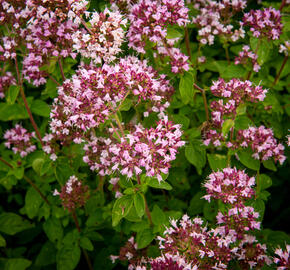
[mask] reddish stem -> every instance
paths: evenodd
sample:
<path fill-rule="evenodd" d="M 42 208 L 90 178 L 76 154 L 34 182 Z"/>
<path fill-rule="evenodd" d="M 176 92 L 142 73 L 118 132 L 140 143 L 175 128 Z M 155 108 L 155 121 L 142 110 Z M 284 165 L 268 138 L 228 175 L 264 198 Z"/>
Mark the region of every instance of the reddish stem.
<path fill-rule="evenodd" d="M 209 121 L 209 113 L 207 101 L 206 97 L 205 90 L 199 87 L 197 84 L 193 83 L 193 86 L 197 89 L 202 93 L 203 99 L 205 110 L 206 116 L 206 120 Z"/>
<path fill-rule="evenodd" d="M 28 114 L 33 127 L 40 142 L 42 147 L 44 146 L 41 135 L 37 126 L 34 119 L 28 104 L 23 88 L 23 85 L 22 78 L 19 71 L 18 65 L 17 58 L 15 58 L 15 63 L 17 76 L 18 84 L 23 101 Z"/>
<path fill-rule="evenodd" d="M 188 30 L 189 29 L 185 28 L 185 42 L 187 51 L 189 58 L 190 62 L 191 61 L 191 57 L 190 42 Z"/>
<path fill-rule="evenodd" d="M 50 205 L 49 201 L 47 199 L 37 186 L 27 177 L 24 174 L 23 178 L 26 182 L 30 184 L 39 194 L 44 201 L 49 205 Z M 8 162 L 1 157 L 0 156 L 0 161 L 9 167 L 9 168 L 14 169 L 14 167 Z"/>
<path fill-rule="evenodd" d="M 58 62 L 60 69 L 63 81 L 65 81 L 66 78 L 65 77 L 63 69 L 62 62 L 61 60 L 63 59 L 59 58 L 58 57 Z"/>
<path fill-rule="evenodd" d="M 288 60 L 288 55 L 286 55 L 281 66 L 279 71 L 275 78 L 274 82 L 272 86 L 275 86 L 276 84 L 279 80 L 281 74 Z"/>

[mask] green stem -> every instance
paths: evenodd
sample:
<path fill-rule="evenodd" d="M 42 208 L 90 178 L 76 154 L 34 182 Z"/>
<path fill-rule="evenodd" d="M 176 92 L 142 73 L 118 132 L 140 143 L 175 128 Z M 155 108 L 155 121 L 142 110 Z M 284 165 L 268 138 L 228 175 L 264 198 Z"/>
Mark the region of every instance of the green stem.
<path fill-rule="evenodd" d="M 122 125 L 118 116 L 116 112 L 116 114 L 114 116 L 118 126 L 120 130 L 123 137 L 125 137 L 124 131 Z"/>
<path fill-rule="evenodd" d="M 145 196 L 144 194 L 145 207 L 145 211 L 149 221 L 150 225 L 153 226 L 152 216 L 151 215 L 150 211 L 148 207 L 147 201 Z M 136 176 L 138 185 L 141 185 L 140 175 L 138 175 Z"/>

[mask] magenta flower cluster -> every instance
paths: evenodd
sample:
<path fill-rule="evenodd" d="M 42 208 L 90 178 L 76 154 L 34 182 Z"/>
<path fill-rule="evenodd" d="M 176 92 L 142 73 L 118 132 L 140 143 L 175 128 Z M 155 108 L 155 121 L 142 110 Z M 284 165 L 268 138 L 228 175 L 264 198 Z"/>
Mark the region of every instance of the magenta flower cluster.
<path fill-rule="evenodd" d="M 127 20 L 117 11 L 112 12 L 106 8 L 103 12 L 99 13 L 97 12 L 89 13 L 85 13 L 89 19 L 88 23 L 90 26 L 90 28 L 79 30 L 74 33 L 72 37 L 74 43 L 73 48 L 84 57 L 92 59 L 96 63 L 102 63 L 102 61 L 109 62 L 116 60 L 116 55 L 121 52 L 121 44 L 123 43 L 125 35 L 125 31 L 121 26 L 126 27 Z"/>
<path fill-rule="evenodd" d="M 5 146 L 10 149 L 16 154 L 19 153 L 21 157 L 25 157 L 26 156 L 30 153 L 35 151 L 36 150 L 35 141 L 35 134 L 34 132 L 30 133 L 24 128 L 20 125 L 16 124 L 14 128 L 11 129 L 6 131 L 4 135 L 4 139 L 6 139 Z"/>
<path fill-rule="evenodd" d="M 55 196 L 59 195 L 62 202 L 63 207 L 69 211 L 72 212 L 76 209 L 81 207 L 84 206 L 89 196 L 88 190 L 88 186 L 84 185 L 77 177 L 73 175 L 68 180 L 65 185 L 61 188 L 61 192 L 55 190 L 53 194 Z"/>
<path fill-rule="evenodd" d="M 277 266 L 277 270 L 283 270 L 290 269 L 290 245 L 286 245 L 286 250 L 281 249 L 280 247 L 275 250 L 274 264 L 275 263 L 276 263 L 278 267 Z"/>
<path fill-rule="evenodd" d="M 4 72 L 2 73 L 2 69 L 0 67 L 0 71 L 2 74 L 0 77 L 0 98 L 4 98 L 5 97 L 5 93 L 11 85 L 16 85 L 16 81 L 12 73 L 10 72 Z"/>
<path fill-rule="evenodd" d="M 216 199 L 216 200 L 220 199 L 222 202 L 241 206 L 244 201 L 249 199 L 253 197 L 255 193 L 253 187 L 255 184 L 255 177 L 250 177 L 243 171 L 238 170 L 235 168 L 226 168 L 222 171 L 214 172 L 208 176 L 208 180 L 204 184 L 207 194 L 203 198 L 210 202 L 211 199 Z"/>
<path fill-rule="evenodd" d="M 173 73 L 182 72 L 189 69 L 189 66 L 187 62 L 188 57 L 183 54 L 178 48 L 172 47 L 177 40 L 167 39 L 167 26 L 177 24 L 180 26 L 184 26 L 189 22 L 188 15 L 188 10 L 184 5 L 184 0 L 167 0 L 155 1 L 141 0 L 131 8 L 128 17 L 130 21 L 130 25 L 127 36 L 129 43 L 129 47 L 131 47 L 140 53 L 145 53 L 145 45 L 148 40 L 157 46 L 158 53 L 165 56 L 169 56 L 171 63 Z"/>
<path fill-rule="evenodd" d="M 260 230 L 259 214 L 252 207 L 244 205 L 254 194 L 253 186 L 256 180 L 245 173 L 234 168 L 226 168 L 221 172 L 213 172 L 209 177 L 205 184 L 207 194 L 205 197 L 209 196 L 213 199 L 218 200 L 220 199 L 226 203 L 224 213 L 219 212 L 216 217 L 217 221 L 215 226 L 210 230 L 201 218 L 197 217 L 191 219 L 185 214 L 179 221 L 172 219 L 170 221 L 170 227 L 166 227 L 163 233 L 164 237 L 158 236 L 159 244 L 159 249 L 161 252 L 161 256 L 156 258 L 148 258 L 142 252 L 137 249 L 137 245 L 131 245 L 130 256 L 123 256 L 124 250 L 122 248 L 119 256 L 112 256 L 113 262 L 117 259 L 129 261 L 129 269 L 148 269 L 148 265 L 153 269 L 221 269 L 229 269 L 232 260 L 236 260 L 242 269 L 250 269 L 272 264 L 272 260 L 267 254 L 267 248 L 265 244 L 260 244 L 256 237 L 249 233 L 251 231 Z M 232 193 L 235 198 L 229 200 L 226 194 L 226 188 L 235 190 Z M 286 255 L 280 251 L 279 255 L 283 260 Z M 279 261 L 281 265 L 285 262 Z M 128 242 L 125 247 L 128 247 Z"/>
<path fill-rule="evenodd" d="M 239 130 L 237 134 L 236 143 L 241 147 L 246 147 L 244 148 L 250 147 L 253 152 L 252 156 L 256 159 L 263 161 L 273 158 L 276 162 L 278 161 L 282 165 L 286 158 L 284 155 L 284 147 L 282 144 L 278 144 L 274 136 L 272 129 L 268 129 L 263 126 L 257 127 L 250 127 L 245 130 Z"/>
<path fill-rule="evenodd" d="M 221 129 L 226 117 L 227 118 L 235 118 L 238 106 L 246 102 L 254 102 L 263 101 L 266 95 L 267 91 L 260 86 L 254 86 L 249 80 L 243 81 L 238 80 L 240 79 L 233 79 L 226 83 L 223 79 L 218 79 L 220 80 L 215 81 L 211 87 L 211 91 L 214 96 L 222 98 L 216 101 L 213 101 L 210 106 L 213 111 L 211 113 L 212 118 L 212 122 L 214 129 L 210 129 L 205 132 L 204 137 L 205 137 L 204 144 L 208 146 L 211 142 L 215 146 L 221 146 L 221 144 L 225 139 L 221 133 Z M 226 146 L 231 147 L 233 143 L 230 143 Z"/>
<path fill-rule="evenodd" d="M 279 38 L 282 32 L 283 25 L 281 21 L 281 16 L 280 11 L 270 7 L 271 8 L 266 8 L 263 10 L 252 10 L 248 13 L 244 14 L 242 26 L 249 26 L 250 30 L 253 34 L 253 36 L 258 38 L 263 37 L 274 40 Z"/>
<path fill-rule="evenodd" d="M 54 101 L 51 112 L 51 119 L 50 128 L 53 134 L 62 140 L 72 140 L 77 143 L 81 143 L 87 131 L 98 126 L 103 123 L 118 111 L 125 98 L 130 94 L 134 106 L 138 105 L 140 102 L 147 103 L 147 114 L 152 111 L 162 113 L 169 105 L 168 99 L 173 93 L 173 89 L 165 78 L 165 75 L 159 75 L 154 69 L 147 65 L 147 61 L 141 61 L 134 57 L 129 57 L 121 60 L 118 64 L 111 66 L 105 64 L 101 67 L 88 66 L 84 66 L 77 70 L 75 75 L 70 79 L 65 81 L 58 91 L 58 96 Z"/>
<path fill-rule="evenodd" d="M 242 0 L 232 1 L 227 0 L 223 0 L 219 2 L 210 0 L 201 0 L 197 1 L 194 1 L 194 7 L 201 13 L 193 18 L 192 22 L 199 28 L 198 33 L 198 38 L 201 44 L 206 44 L 213 45 L 215 36 L 222 36 L 235 41 L 239 39 L 244 37 L 244 31 L 242 27 L 238 29 L 234 29 L 234 26 L 230 23 L 230 19 L 237 13 L 243 10 L 246 6 L 246 1 Z"/>
<path fill-rule="evenodd" d="M 180 125 L 175 125 L 165 117 L 157 123 L 157 127 L 148 129 L 144 128 L 140 124 L 135 126 L 133 131 L 120 139 L 120 143 L 112 139 L 92 136 L 90 141 L 84 147 L 86 153 L 83 160 L 90 165 L 91 170 L 97 170 L 100 175 L 120 174 L 125 175 L 129 178 L 142 173 L 144 168 L 147 176 L 157 178 L 159 182 L 162 181 L 162 173 L 167 174 L 170 167 L 170 162 L 175 160 L 178 148 L 184 145 L 185 143 L 181 138 L 182 133 L 180 129 Z"/>
<path fill-rule="evenodd" d="M 245 65 L 250 61 L 253 67 L 253 70 L 256 72 L 258 72 L 260 69 L 261 68 L 257 61 L 258 57 L 254 52 L 250 51 L 250 47 L 248 45 L 244 45 L 242 49 L 243 50 L 239 52 L 239 56 L 235 58 L 235 64 L 241 64 Z"/>

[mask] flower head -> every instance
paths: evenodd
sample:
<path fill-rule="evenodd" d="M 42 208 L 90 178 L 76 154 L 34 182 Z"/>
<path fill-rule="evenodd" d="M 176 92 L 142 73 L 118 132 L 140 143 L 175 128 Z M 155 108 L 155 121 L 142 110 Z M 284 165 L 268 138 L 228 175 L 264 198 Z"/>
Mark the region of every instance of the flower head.
<path fill-rule="evenodd" d="M 34 132 L 30 133 L 24 128 L 20 125 L 16 124 L 14 128 L 11 129 L 6 131 L 4 135 L 4 139 L 6 139 L 5 146 L 10 149 L 11 147 L 15 154 L 19 153 L 21 157 L 24 157 L 30 153 L 36 150 L 36 146 L 34 144 L 35 133 Z"/>

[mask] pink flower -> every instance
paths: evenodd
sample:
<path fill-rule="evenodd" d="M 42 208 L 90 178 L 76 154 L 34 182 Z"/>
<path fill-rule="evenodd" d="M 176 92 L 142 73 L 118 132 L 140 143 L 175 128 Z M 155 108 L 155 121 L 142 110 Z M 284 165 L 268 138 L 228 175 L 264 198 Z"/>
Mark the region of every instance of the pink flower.
<path fill-rule="evenodd" d="M 20 125 L 16 124 L 14 128 L 11 129 L 6 131 L 4 135 L 4 139 L 6 139 L 5 146 L 10 149 L 11 147 L 15 154 L 19 153 L 21 157 L 24 157 L 30 153 L 35 151 L 36 149 L 33 138 L 35 138 L 35 134 L 34 132 L 30 133 L 24 128 Z"/>

